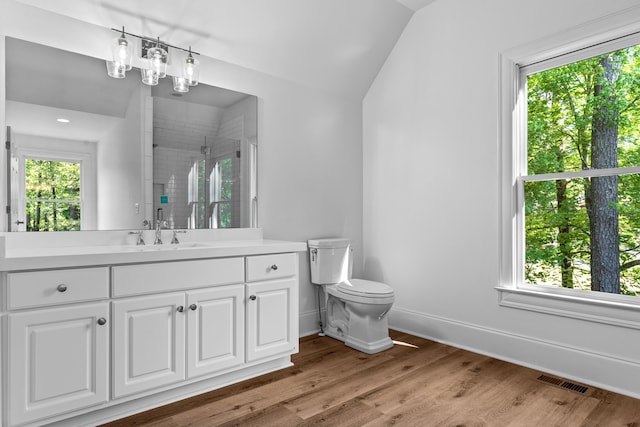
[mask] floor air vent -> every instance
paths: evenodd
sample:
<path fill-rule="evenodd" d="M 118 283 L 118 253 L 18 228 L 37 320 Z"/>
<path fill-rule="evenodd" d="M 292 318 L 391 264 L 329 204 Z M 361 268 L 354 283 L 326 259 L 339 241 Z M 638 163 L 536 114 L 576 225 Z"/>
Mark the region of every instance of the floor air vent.
<path fill-rule="evenodd" d="M 552 384 L 566 389 L 580 393 L 584 393 L 588 391 L 588 387 L 587 387 L 570 382 L 564 380 L 559 378 L 553 377 L 546 375 L 539 375 L 538 380 Z"/>

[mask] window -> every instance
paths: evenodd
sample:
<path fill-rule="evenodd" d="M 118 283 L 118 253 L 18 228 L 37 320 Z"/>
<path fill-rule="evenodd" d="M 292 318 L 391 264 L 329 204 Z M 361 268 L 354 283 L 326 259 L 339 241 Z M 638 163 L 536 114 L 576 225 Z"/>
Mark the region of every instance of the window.
<path fill-rule="evenodd" d="M 232 227 L 232 212 L 233 190 L 234 181 L 233 179 L 232 158 L 228 157 L 220 160 L 214 167 L 211 176 L 211 182 L 214 184 L 211 186 L 212 222 L 212 227 L 217 228 L 228 228 Z"/>
<path fill-rule="evenodd" d="M 188 190 L 191 213 L 189 219 L 189 228 L 229 228 L 234 227 L 232 213 L 232 207 L 235 182 L 233 178 L 233 162 L 231 156 L 215 162 L 208 177 L 205 180 L 206 163 L 204 159 L 196 160 L 193 164 L 188 177 Z M 209 213 L 205 212 L 208 207 Z"/>
<path fill-rule="evenodd" d="M 518 190 L 524 202 L 524 209 L 520 218 L 524 227 L 524 257 L 523 261 L 524 283 L 605 292 L 615 294 L 640 295 L 640 235 L 636 231 L 640 229 L 640 158 L 640 47 L 632 46 L 541 71 L 531 72 L 526 66 L 521 69 L 522 84 L 526 86 L 527 128 L 525 140 L 519 142 L 527 147 L 521 151 L 525 165 L 519 172 Z"/>
<path fill-rule="evenodd" d="M 80 163 L 46 160 L 32 159 L 26 158 L 25 163 L 25 193 L 26 231 L 61 231 L 80 230 Z"/>
<path fill-rule="evenodd" d="M 640 49 L 640 8 L 611 15 L 556 35 L 501 53 L 500 83 L 501 217 L 499 303 L 505 306 L 630 327 L 639 329 L 640 287 Z"/>

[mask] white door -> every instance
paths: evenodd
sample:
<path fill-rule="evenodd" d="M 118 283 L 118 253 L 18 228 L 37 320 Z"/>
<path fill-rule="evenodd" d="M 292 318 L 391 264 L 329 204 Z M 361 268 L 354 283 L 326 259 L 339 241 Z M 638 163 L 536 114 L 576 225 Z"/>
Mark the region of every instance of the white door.
<path fill-rule="evenodd" d="M 298 350 L 298 314 L 293 310 L 297 307 L 296 278 L 247 284 L 247 362 L 283 353 L 289 354 Z"/>
<path fill-rule="evenodd" d="M 134 393 L 177 382 L 185 379 L 185 324 L 186 310 L 184 293 L 166 294 L 122 299 L 113 302 L 113 391 L 113 397 L 117 398 Z"/>
<path fill-rule="evenodd" d="M 12 425 L 45 418 L 108 401 L 108 379 L 109 329 L 108 302 L 87 305 L 33 310 L 10 314 L 8 318 L 9 347 L 8 380 L 10 421 Z"/>
<path fill-rule="evenodd" d="M 244 285 L 232 285 L 187 292 L 188 317 L 187 322 L 187 377 L 192 377 L 218 371 L 244 363 Z"/>

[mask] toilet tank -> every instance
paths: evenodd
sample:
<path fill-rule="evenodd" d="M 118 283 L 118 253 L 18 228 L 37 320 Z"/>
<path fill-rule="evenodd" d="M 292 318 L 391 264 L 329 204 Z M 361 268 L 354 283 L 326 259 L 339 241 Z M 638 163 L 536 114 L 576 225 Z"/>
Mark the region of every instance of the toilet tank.
<path fill-rule="evenodd" d="M 318 285 L 339 283 L 349 278 L 350 240 L 342 238 L 329 238 L 325 239 L 316 239 L 308 241 L 310 260 L 311 282 Z"/>

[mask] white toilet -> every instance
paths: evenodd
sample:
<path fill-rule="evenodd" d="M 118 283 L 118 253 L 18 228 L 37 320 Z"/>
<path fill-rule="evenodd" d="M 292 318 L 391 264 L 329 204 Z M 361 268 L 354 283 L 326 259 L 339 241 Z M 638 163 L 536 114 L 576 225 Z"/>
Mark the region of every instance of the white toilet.
<path fill-rule="evenodd" d="M 345 342 L 345 344 L 360 351 L 371 354 L 385 350 L 393 346 L 393 341 L 389 338 L 387 314 L 394 301 L 394 293 L 391 287 L 383 283 L 373 281 L 351 278 L 350 240 L 341 238 L 309 240 L 311 280 L 314 285 L 322 285 L 325 291 L 326 311 L 326 321 L 324 332 L 331 337 Z"/>

